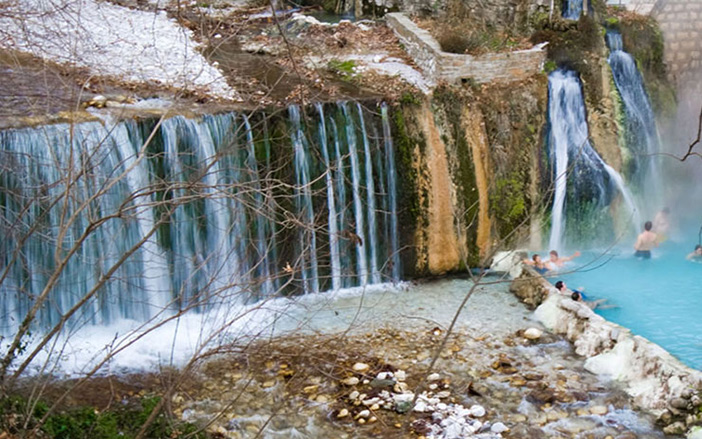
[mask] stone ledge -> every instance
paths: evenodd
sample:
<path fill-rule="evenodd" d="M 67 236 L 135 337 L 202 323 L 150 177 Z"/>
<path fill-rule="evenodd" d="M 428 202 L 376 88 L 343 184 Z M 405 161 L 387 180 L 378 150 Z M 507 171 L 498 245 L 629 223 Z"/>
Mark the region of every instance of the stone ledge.
<path fill-rule="evenodd" d="M 406 51 L 431 82 L 445 81 L 451 83 L 458 83 L 469 80 L 478 83 L 498 81 L 510 82 L 525 79 L 542 71 L 546 59 L 545 42 L 530 49 L 509 52 L 491 53 L 478 56 L 455 54 L 442 51 L 439 44 L 428 31 L 422 29 L 402 13 L 390 13 L 385 16 L 387 24 L 392 28 L 404 46 Z"/>

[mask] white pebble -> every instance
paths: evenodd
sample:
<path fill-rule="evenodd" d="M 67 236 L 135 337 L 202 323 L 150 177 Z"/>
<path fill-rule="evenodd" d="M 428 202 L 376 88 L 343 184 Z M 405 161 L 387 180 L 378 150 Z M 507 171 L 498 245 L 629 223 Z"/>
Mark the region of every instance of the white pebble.
<path fill-rule="evenodd" d="M 502 422 L 497 422 L 492 425 L 490 429 L 492 433 L 497 433 L 497 434 L 505 432 L 509 430 L 509 428 L 505 426 Z"/>
<path fill-rule="evenodd" d="M 538 339 L 542 336 L 543 332 L 542 330 L 535 328 L 531 327 L 533 328 L 528 328 L 524 333 L 524 337 L 530 340 L 534 340 Z"/>
<path fill-rule="evenodd" d="M 428 381 L 436 381 L 440 379 L 440 375 L 437 373 L 431 373 L 427 378 Z"/>
<path fill-rule="evenodd" d="M 357 372 L 363 372 L 367 371 L 370 367 L 368 364 L 362 363 L 361 364 L 360 362 L 353 365 L 353 370 Z"/>
<path fill-rule="evenodd" d="M 470 407 L 471 416 L 476 417 L 481 417 L 485 416 L 486 412 L 486 411 L 483 406 L 478 405 L 474 405 Z"/>
<path fill-rule="evenodd" d="M 350 386 L 356 385 L 361 381 L 356 377 L 350 377 L 343 380 L 342 381 L 343 384 Z"/>
<path fill-rule="evenodd" d="M 362 418 L 366 418 L 370 416 L 370 410 L 363 410 L 356 415 L 355 419 Z"/>

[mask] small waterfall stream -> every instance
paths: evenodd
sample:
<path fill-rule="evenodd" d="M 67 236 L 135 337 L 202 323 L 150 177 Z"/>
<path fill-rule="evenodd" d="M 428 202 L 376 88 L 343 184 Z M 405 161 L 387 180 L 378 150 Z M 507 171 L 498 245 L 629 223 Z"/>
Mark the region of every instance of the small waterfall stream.
<path fill-rule="evenodd" d="M 562 17 L 567 19 L 574 20 L 578 20 L 583 12 L 583 0 L 563 0 L 562 13 Z M 590 2 L 587 0 L 588 8 Z"/>
<path fill-rule="evenodd" d="M 378 117 L 359 106 L 341 102 L 337 105 L 317 105 L 311 108 L 289 107 L 288 117 L 229 113 L 193 119 L 178 116 L 166 119 L 157 127 L 156 121 L 109 121 L 0 131 L 0 148 L 6 172 L 0 174 L 0 215 L 3 237 L 0 264 L 0 309 L 4 318 L 0 333 L 12 334 L 36 299 L 47 293 L 45 305 L 40 308 L 37 327 L 49 328 L 69 313 L 81 323 L 105 324 L 122 319 L 145 321 L 166 311 L 192 309 L 203 311 L 225 303 L 227 307 L 276 294 L 311 293 L 400 279 L 395 166 L 387 106 Z M 150 144 L 143 144 L 155 128 Z"/>
<path fill-rule="evenodd" d="M 616 192 L 621 193 L 628 210 L 638 225 L 638 212 L 632 196 L 620 175 L 603 161 L 589 143 L 585 106 L 580 81 L 575 71 L 557 70 L 549 75 L 549 111 L 548 120 L 550 128 L 549 141 L 549 151 L 553 172 L 554 199 L 552 209 L 552 223 L 548 248 L 563 251 L 567 244 L 565 238 L 567 221 L 580 223 L 592 219 L 583 217 L 585 209 L 596 214 L 608 205 Z M 569 210 L 579 217 L 568 218 Z"/>
<path fill-rule="evenodd" d="M 615 84 L 623 102 L 626 114 L 626 133 L 627 145 L 632 153 L 632 158 L 627 167 L 627 173 L 640 191 L 645 194 L 649 204 L 657 204 L 651 203 L 651 199 L 658 191 L 656 185 L 660 181 L 657 161 L 655 156 L 660 150 L 660 141 L 652 108 L 647 94 L 644 87 L 641 75 L 632 56 L 623 50 L 621 35 L 617 32 L 609 31 L 606 36 L 610 52 L 608 59 L 612 72 Z"/>

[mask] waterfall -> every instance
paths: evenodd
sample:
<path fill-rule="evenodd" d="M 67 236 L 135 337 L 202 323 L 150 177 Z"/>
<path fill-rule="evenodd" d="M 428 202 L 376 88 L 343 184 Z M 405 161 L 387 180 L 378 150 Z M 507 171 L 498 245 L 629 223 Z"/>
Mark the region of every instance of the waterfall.
<path fill-rule="evenodd" d="M 367 202 L 368 226 L 370 232 L 368 238 L 368 243 L 366 247 L 370 248 L 371 255 L 370 262 L 370 271 L 372 283 L 380 283 L 380 274 L 378 271 L 377 255 L 378 247 L 377 233 L 371 232 L 377 230 L 375 194 L 375 189 L 373 177 L 373 167 L 369 141 L 362 109 L 360 103 L 356 105 L 359 117 L 364 148 L 365 162 L 365 173 Z"/>
<path fill-rule="evenodd" d="M 355 221 L 355 227 L 357 262 L 358 271 L 361 285 L 366 285 L 368 281 L 367 256 L 364 244 L 367 244 L 365 233 L 362 199 L 360 184 L 361 181 L 359 160 L 354 123 L 351 113 L 349 111 L 347 103 L 341 103 L 346 123 L 346 130 L 351 164 L 352 186 L 352 191 Z"/>
<path fill-rule="evenodd" d="M 170 283 L 163 275 L 166 269 L 164 254 L 158 247 L 153 233 L 157 217 L 151 209 L 153 197 L 146 182 L 150 171 L 139 148 L 141 142 L 133 122 L 124 122 L 108 131 L 101 123 L 93 122 L 72 126 L 59 124 L 32 129 L 0 131 L 0 143 L 4 172 L 0 173 L 2 245 L 0 305 L 3 315 L 2 334 L 14 332 L 35 299 L 45 294 L 47 306 L 41 307 L 36 318 L 42 328 L 59 323 L 64 315 L 74 314 L 80 323 L 93 323 L 125 317 L 147 320 L 170 303 Z M 83 299 L 89 300 L 74 313 L 71 309 Z M 109 280 L 97 289 L 98 281 L 109 275 Z M 58 279 L 53 287 L 48 284 L 55 275 Z M 143 276 L 146 269 L 154 276 Z"/>
<path fill-rule="evenodd" d="M 621 36 L 618 32 L 608 31 L 606 37 L 610 52 L 608 59 L 616 87 L 620 95 L 625 108 L 626 118 L 626 130 L 627 146 L 632 152 L 632 158 L 626 169 L 628 169 L 627 175 L 631 177 L 641 192 L 645 194 L 649 204 L 658 191 L 659 172 L 655 156 L 659 151 L 660 141 L 652 108 L 647 94 L 644 87 L 641 75 L 632 56 L 623 50 Z"/>
<path fill-rule="evenodd" d="M 251 178 L 256 216 L 255 226 L 256 236 L 255 248 L 256 250 L 256 255 L 254 259 L 260 261 L 256 268 L 256 274 L 258 279 L 262 279 L 262 293 L 266 296 L 271 296 L 274 292 L 274 287 L 271 275 L 270 266 L 270 255 L 268 241 L 271 237 L 270 228 L 270 221 L 266 214 L 266 204 L 264 201 L 264 193 L 260 181 L 260 176 L 254 141 L 252 128 L 249 119 L 244 113 L 242 117 L 244 124 L 246 138 L 247 152 L 246 165 Z"/>
<path fill-rule="evenodd" d="M 583 10 L 583 0 L 563 0 L 562 15 L 563 18 L 574 20 L 578 20 L 582 14 Z M 588 1 L 588 9 L 589 7 L 589 0 Z"/>
<path fill-rule="evenodd" d="M 344 159 L 344 155 L 342 151 L 341 139 L 337 125 L 333 117 L 330 121 L 334 143 L 334 149 L 336 162 L 335 171 L 335 178 L 338 203 L 337 222 L 338 226 L 336 228 L 338 233 L 346 229 L 346 184 Z M 351 257 L 349 253 L 347 243 L 344 243 L 342 252 L 342 244 L 339 243 L 340 250 L 341 275 L 342 276 L 341 283 L 341 287 L 347 287 L 352 284 L 350 271 L 351 265 Z"/>
<path fill-rule="evenodd" d="M 613 195 L 611 185 L 621 194 L 632 217 L 637 218 L 638 212 L 631 195 L 620 175 L 603 161 L 589 143 L 586 115 L 581 85 L 576 73 L 572 71 L 558 70 L 549 75 L 549 111 L 548 120 L 550 128 L 549 139 L 550 159 L 553 171 L 554 195 L 552 210 L 551 233 L 548 248 L 562 251 L 566 244 L 564 240 L 568 219 L 568 199 L 570 199 L 573 209 L 600 211 L 609 204 Z M 569 221 L 578 222 L 592 220 L 576 216 Z"/>
<path fill-rule="evenodd" d="M 193 118 L 178 116 L 162 120 L 92 122 L 0 131 L 0 151 L 4 173 L 0 173 L 0 225 L 3 233 L 0 284 L 1 335 L 12 333 L 44 290 L 48 295 L 37 316 L 37 328 L 51 328 L 76 306 L 75 324 L 105 324 L 122 319 L 146 321 L 163 313 L 181 310 L 205 311 L 224 306 L 233 307 L 276 293 L 293 294 L 364 285 L 401 277 L 397 215 L 397 180 L 387 106 L 378 117 L 359 106 L 342 102 L 309 108 L 290 106 L 287 118 L 281 115 L 227 113 Z"/>
<path fill-rule="evenodd" d="M 293 105 L 288 108 L 293 125 L 292 140 L 295 158 L 295 171 L 297 186 L 297 195 L 296 200 L 298 211 L 301 215 L 300 241 L 301 269 L 303 282 L 306 293 L 319 291 L 319 284 L 317 250 L 314 208 L 312 202 L 312 193 L 309 163 L 307 156 L 307 142 L 302 128 L 299 107 Z M 309 263 L 307 258 L 309 252 Z"/>
<path fill-rule="evenodd" d="M 387 104 L 383 103 L 381 107 L 381 114 L 382 118 L 385 153 L 387 171 L 388 189 L 388 199 L 390 207 L 388 214 L 390 226 L 390 245 L 394 250 L 391 256 L 392 270 L 392 279 L 396 282 L 400 279 L 400 275 L 399 240 L 397 213 L 396 184 L 397 186 L 394 156 L 394 151 L 389 120 Z"/>
<path fill-rule="evenodd" d="M 333 290 L 338 290 L 341 286 L 341 263 L 339 245 L 339 238 L 337 216 L 338 216 L 335 199 L 335 192 L 333 175 L 327 141 L 327 135 L 325 118 L 322 104 L 319 103 L 315 105 L 319 115 L 319 130 L 320 144 L 325 166 L 327 169 L 325 177 L 327 188 L 328 226 L 329 230 L 330 251 L 331 261 L 332 283 Z"/>

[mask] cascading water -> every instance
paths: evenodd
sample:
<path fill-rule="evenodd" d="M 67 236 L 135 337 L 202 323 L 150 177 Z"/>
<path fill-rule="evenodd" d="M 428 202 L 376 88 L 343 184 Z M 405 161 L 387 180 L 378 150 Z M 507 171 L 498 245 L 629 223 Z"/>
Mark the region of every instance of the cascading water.
<path fill-rule="evenodd" d="M 659 181 L 659 173 L 656 156 L 660 149 L 660 143 L 654 115 L 649 99 L 644 87 L 641 75 L 632 56 L 624 51 L 622 45 L 622 36 L 617 32 L 609 31 L 606 36 L 610 52 L 608 59 L 612 71 L 615 84 L 624 104 L 626 115 L 626 133 L 627 145 L 632 154 L 629 164 L 625 166 L 627 174 L 639 190 L 645 194 L 649 204 L 656 204 L 651 202 L 657 191 L 656 185 Z"/>
<path fill-rule="evenodd" d="M 593 216 L 601 213 L 610 202 L 614 194 L 612 188 L 616 188 L 621 194 L 630 213 L 638 225 L 638 213 L 632 197 L 620 175 L 603 161 L 589 143 L 585 108 L 580 81 L 576 73 L 572 71 L 558 70 L 549 75 L 549 111 L 548 120 L 550 128 L 549 141 L 550 158 L 553 172 L 554 198 L 552 209 L 551 235 L 549 241 L 549 248 L 562 251 L 566 245 L 565 238 L 568 222 L 592 224 Z M 580 240 L 583 236 L 570 236 L 574 240 Z M 567 211 L 576 216 L 568 219 Z"/>
<path fill-rule="evenodd" d="M 352 191 L 355 221 L 355 244 L 357 256 L 357 270 L 359 274 L 362 285 L 366 285 L 368 281 L 368 268 L 366 251 L 364 245 L 366 242 L 364 219 L 361 190 L 361 181 L 359 157 L 356 142 L 357 138 L 353 126 L 353 119 L 347 104 L 342 102 L 342 108 L 346 121 L 346 129 L 350 155 L 352 183 Z"/>
<path fill-rule="evenodd" d="M 299 232 L 300 240 L 301 270 L 304 288 L 306 293 L 319 291 L 319 283 L 317 249 L 317 241 L 315 225 L 315 215 L 312 200 L 312 191 L 308 155 L 307 151 L 308 147 L 301 123 L 299 107 L 295 106 L 289 106 L 290 118 L 293 124 L 292 140 L 295 158 L 295 171 L 297 187 L 296 202 L 298 211 L 301 215 L 300 221 L 302 225 Z"/>
<path fill-rule="evenodd" d="M 397 196 L 396 185 L 397 187 L 394 154 L 394 146 L 393 146 L 387 106 L 384 102 L 381 107 L 381 111 L 383 127 L 383 137 L 385 140 L 385 154 L 387 170 L 388 188 L 387 196 L 389 204 L 389 218 L 390 240 L 391 248 L 395 249 L 392 254 L 392 277 L 393 281 L 399 281 L 401 272 L 399 250 L 399 236 L 397 218 Z"/>
<path fill-rule="evenodd" d="M 383 107 L 382 138 L 372 143 L 366 128 L 382 121 L 365 114 L 359 105 L 353 113 L 347 103 L 330 106 L 319 105 L 309 114 L 299 107 L 289 107 L 289 119 L 270 120 L 260 115 L 223 114 L 194 119 L 174 116 L 158 125 L 154 121 L 57 125 L 0 132 L 4 171 L 0 177 L 0 217 L 4 235 L 0 268 L 0 309 L 3 313 L 2 335 L 12 333 L 35 303 L 47 295 L 44 305 L 38 308 L 37 327 L 48 328 L 75 313 L 75 323 L 105 324 L 121 319 L 145 321 L 165 311 L 192 309 L 204 311 L 223 303 L 232 305 L 275 293 L 313 292 L 399 279 L 396 180 L 387 109 Z M 267 126 L 284 129 L 290 134 L 270 136 Z M 154 128 L 150 144 L 142 146 Z M 377 204 L 384 210 L 369 213 Z"/>
<path fill-rule="evenodd" d="M 0 131 L 3 171 L 0 175 L 2 244 L 0 299 L 3 325 L 0 332 L 7 334 L 15 331 L 37 299 L 47 302 L 37 310 L 37 319 L 44 327 L 59 324 L 64 317 L 76 316 L 80 323 L 93 323 L 125 317 L 146 320 L 159 312 L 170 303 L 171 281 L 165 274 L 167 269 L 164 254 L 155 241 L 154 227 L 159 220 L 157 213 L 152 210 L 153 196 L 146 184 L 151 169 L 139 148 L 143 140 L 133 122 L 123 122 L 108 131 L 101 123 L 91 122 L 74 126 L 54 125 L 35 129 Z M 90 299 L 83 306 L 73 309 L 84 298 Z M 151 276 L 143 276 L 146 269 Z"/>
<path fill-rule="evenodd" d="M 563 0 L 562 13 L 562 17 L 568 19 L 574 20 L 578 20 L 582 14 L 583 10 L 583 0 Z M 589 0 L 586 0 L 588 5 L 589 9 Z"/>

